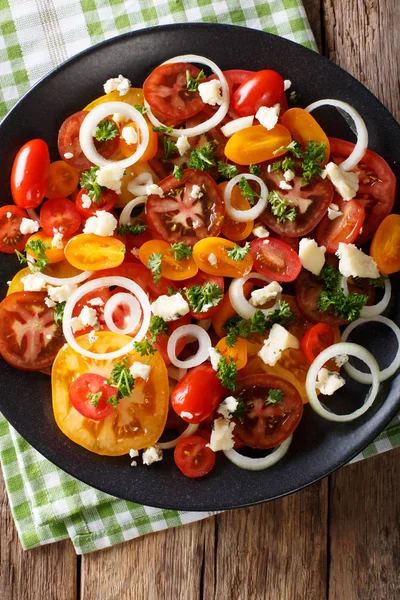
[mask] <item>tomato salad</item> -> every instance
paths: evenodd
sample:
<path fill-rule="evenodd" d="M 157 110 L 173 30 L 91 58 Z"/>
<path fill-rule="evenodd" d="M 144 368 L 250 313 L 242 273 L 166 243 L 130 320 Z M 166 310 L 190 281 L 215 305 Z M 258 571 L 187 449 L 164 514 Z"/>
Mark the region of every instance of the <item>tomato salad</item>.
<path fill-rule="evenodd" d="M 369 351 L 347 340 L 352 329 L 372 320 L 384 323 L 400 337 L 399 327 L 383 315 L 391 296 L 390 274 L 400 270 L 400 215 L 391 214 L 395 199 L 395 177 L 385 160 L 368 148 L 368 133 L 362 117 L 347 103 L 333 99 L 320 100 L 304 108 L 294 106 L 299 96 L 277 71 L 222 70 L 205 56 L 178 56 L 156 67 L 138 89 L 123 75 L 108 80 L 100 97 L 62 122 L 58 134 L 59 157 L 52 163 L 46 141 L 37 138 L 26 143 L 16 155 L 10 179 L 13 204 L 0 208 L 0 251 L 15 254 L 24 267 L 16 273 L 0 306 L 0 353 L 7 362 L 21 369 L 51 373 L 54 417 L 63 434 L 91 452 L 111 456 L 129 454 L 135 467 L 141 450 L 144 465 L 160 461 L 163 452 L 174 451 L 175 464 L 189 478 L 203 477 L 213 469 L 218 451 L 241 468 L 258 470 L 270 467 L 286 454 L 307 402 L 321 417 L 334 421 L 350 421 L 366 412 L 375 400 L 380 382 L 393 375 L 400 365 L 399 355 L 382 371 Z M 331 411 L 320 401 L 345 385 L 340 369 L 371 388 L 362 407 L 345 415 Z M 321 104 L 344 110 L 355 123 L 357 144 L 327 136 L 312 114 Z M 367 363 L 368 374 L 357 370 L 348 359 L 352 355 Z M 246 447 L 266 452 L 259 459 L 244 455 Z"/>

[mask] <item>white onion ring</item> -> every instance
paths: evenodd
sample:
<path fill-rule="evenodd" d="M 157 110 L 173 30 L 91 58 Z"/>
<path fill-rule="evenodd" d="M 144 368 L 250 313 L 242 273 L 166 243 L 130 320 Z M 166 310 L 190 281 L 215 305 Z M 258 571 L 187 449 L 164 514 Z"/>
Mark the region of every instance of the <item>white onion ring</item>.
<path fill-rule="evenodd" d="M 379 315 L 385 311 L 390 301 L 391 295 L 391 283 L 389 278 L 386 278 L 384 284 L 385 288 L 383 297 L 377 304 L 370 306 L 363 306 L 360 312 L 360 317 L 365 319 L 368 318 L 368 319 Z M 342 277 L 340 284 L 342 290 L 345 296 L 349 296 L 348 283 L 348 277 Z"/>
<path fill-rule="evenodd" d="M 268 189 L 263 180 L 257 176 L 250 173 L 246 173 L 244 174 L 240 174 L 232 178 L 228 183 L 224 191 L 224 198 L 227 215 L 233 220 L 237 222 L 247 222 L 251 220 L 254 220 L 260 216 L 265 209 L 268 203 Z M 255 206 L 246 210 L 241 210 L 233 208 L 231 202 L 231 196 L 234 186 L 237 185 L 242 178 L 254 181 L 258 183 L 260 187 L 260 196 Z"/>
<path fill-rule="evenodd" d="M 67 285 L 67 284 L 72 285 L 74 284 L 77 285 L 87 280 L 93 273 L 93 271 L 82 271 L 82 272 L 74 276 L 66 278 L 60 278 L 47 275 L 41 272 L 37 272 L 37 276 L 43 279 L 47 284 L 56 286 Z"/>
<path fill-rule="evenodd" d="M 225 456 L 234 464 L 240 468 L 248 470 L 257 471 L 266 469 L 277 463 L 287 452 L 290 446 L 292 440 L 292 436 L 289 436 L 282 444 L 275 449 L 272 453 L 265 457 L 259 458 L 251 458 L 240 454 L 234 449 L 224 451 Z"/>
<path fill-rule="evenodd" d="M 204 122 L 194 127 L 183 129 L 173 129 L 167 134 L 177 138 L 183 135 L 189 137 L 201 135 L 215 127 L 221 122 L 228 112 L 230 99 L 229 89 L 227 81 L 222 71 L 214 62 L 203 56 L 189 54 L 175 57 L 164 62 L 163 65 L 167 64 L 180 62 L 187 63 L 195 63 L 207 66 L 216 74 L 221 84 L 222 102 L 218 109 L 212 117 Z M 152 112 L 151 108 L 144 98 L 144 104 L 147 109 L 146 114 L 153 125 L 159 127 L 165 127 L 165 125 L 158 120 Z"/>
<path fill-rule="evenodd" d="M 104 316 L 105 322 L 110 331 L 122 334 L 128 334 L 132 333 L 140 322 L 141 314 L 140 304 L 135 297 L 130 294 L 124 292 L 120 292 L 113 295 L 106 303 L 104 307 Z M 114 323 L 113 314 L 116 308 L 121 305 L 128 306 L 129 308 L 129 315 L 125 319 L 125 327 L 121 329 Z"/>
<path fill-rule="evenodd" d="M 171 449 L 176 447 L 177 444 L 180 440 L 185 438 L 195 433 L 197 430 L 199 426 L 198 424 L 189 424 L 187 428 L 183 431 L 183 433 L 176 438 L 167 442 L 157 442 L 157 445 L 163 450 Z"/>
<path fill-rule="evenodd" d="M 35 210 L 31 208 L 26 208 L 28 209 L 25 209 L 30 218 L 35 221 L 40 223 L 40 219 L 38 215 Z"/>
<path fill-rule="evenodd" d="M 230 137 L 235 133 L 241 130 L 252 126 L 254 119 L 254 115 L 249 116 L 241 117 L 229 122 L 221 128 L 221 131 L 225 137 Z"/>
<path fill-rule="evenodd" d="M 202 328 L 200 326 L 191 324 L 178 327 L 170 336 L 168 340 L 167 351 L 172 364 L 178 367 L 188 369 L 199 365 L 206 361 L 209 355 L 208 348 L 212 346 L 210 338 L 207 332 Z M 176 356 L 176 344 L 179 339 L 188 336 L 193 336 L 198 340 L 199 346 L 198 350 L 195 355 L 183 361 L 178 359 Z"/>
<path fill-rule="evenodd" d="M 340 100 L 332 99 L 323 99 L 312 103 L 305 108 L 306 111 L 310 113 L 315 109 L 325 105 L 329 105 L 343 110 L 353 119 L 356 130 L 357 142 L 351 154 L 339 166 L 344 171 L 350 171 L 354 169 L 363 157 L 368 147 L 368 131 L 364 121 L 356 109 L 349 104 Z"/>
<path fill-rule="evenodd" d="M 250 319 L 255 314 L 257 310 L 261 310 L 266 316 L 276 309 L 281 296 L 280 292 L 277 294 L 275 304 L 270 308 L 260 309 L 253 306 L 246 298 L 243 292 L 244 283 L 250 279 L 254 278 L 266 282 L 268 285 L 272 280 L 259 273 L 252 271 L 252 272 L 243 277 L 237 279 L 233 279 L 229 288 L 229 299 L 234 310 L 244 319 Z"/>
<path fill-rule="evenodd" d="M 133 281 L 124 277 L 116 276 L 108 276 L 95 279 L 84 284 L 75 291 L 67 301 L 64 309 L 63 326 L 63 334 L 68 344 L 78 353 L 89 358 L 100 360 L 111 360 L 127 354 L 133 350 L 135 341 L 142 340 L 148 329 L 151 315 L 150 304 L 147 296 L 140 286 Z M 127 344 L 120 349 L 112 352 L 100 354 L 92 352 L 81 347 L 76 341 L 71 330 L 70 322 L 75 304 L 86 294 L 100 288 L 109 287 L 111 286 L 119 286 L 129 290 L 139 300 L 143 314 L 142 324 L 136 336 Z"/>
<path fill-rule="evenodd" d="M 139 197 L 132 199 L 123 209 L 120 215 L 119 221 L 119 225 L 127 225 L 130 223 L 131 213 L 133 209 L 137 206 L 141 204 L 145 204 L 147 200 L 147 196 L 139 196 Z"/>
<path fill-rule="evenodd" d="M 306 381 L 306 392 L 311 406 L 319 416 L 331 421 L 340 422 L 349 422 L 359 417 L 367 411 L 372 405 L 377 395 L 380 381 L 379 374 L 379 367 L 375 359 L 369 351 L 357 344 L 345 342 L 341 342 L 332 345 L 321 352 L 312 363 L 308 371 Z M 372 385 L 365 399 L 363 406 L 351 413 L 343 415 L 336 414 L 323 406 L 318 397 L 316 391 L 316 380 L 320 370 L 328 360 L 341 355 L 345 355 L 354 356 L 365 362 L 371 371 L 372 379 Z"/>
<path fill-rule="evenodd" d="M 146 190 L 147 186 L 153 184 L 153 179 L 152 175 L 148 172 L 142 172 L 137 175 L 127 186 L 127 190 L 135 196 L 139 196 L 146 195 Z"/>
<path fill-rule="evenodd" d="M 147 124 L 143 116 L 132 106 L 123 102 L 108 102 L 99 105 L 90 110 L 81 125 L 79 135 L 79 141 L 83 152 L 87 159 L 96 165 L 101 167 L 109 165 L 117 166 L 125 169 L 138 161 L 144 153 L 149 141 L 149 132 Z M 93 132 L 101 120 L 114 113 L 120 113 L 124 115 L 132 121 L 137 124 L 140 132 L 140 141 L 135 152 L 129 157 L 116 161 L 106 159 L 99 154 L 93 142 Z"/>
<path fill-rule="evenodd" d="M 379 379 L 381 383 L 391 377 L 397 371 L 400 366 L 400 329 L 392 320 L 380 315 L 379 315 L 366 319 L 360 318 L 348 325 L 342 334 L 342 339 L 345 343 L 353 330 L 360 325 L 375 322 L 381 323 L 388 326 L 393 331 L 396 336 L 398 345 L 398 349 L 394 359 L 390 365 L 381 371 L 379 373 Z M 372 379 L 371 374 L 367 373 L 363 373 L 347 362 L 346 361 L 344 367 L 349 376 L 360 383 L 367 384 L 372 384 Z"/>

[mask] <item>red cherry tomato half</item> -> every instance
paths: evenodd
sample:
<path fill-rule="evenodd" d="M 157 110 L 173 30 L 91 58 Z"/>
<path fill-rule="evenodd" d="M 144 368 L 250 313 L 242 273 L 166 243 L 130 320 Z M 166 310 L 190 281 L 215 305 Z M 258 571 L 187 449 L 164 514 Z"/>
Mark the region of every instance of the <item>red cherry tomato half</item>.
<path fill-rule="evenodd" d="M 177 466 L 184 475 L 190 478 L 199 478 L 209 473 L 214 466 L 216 458 L 214 453 L 207 445 L 207 440 L 199 436 L 189 436 L 180 440 L 174 450 L 174 459 Z"/>
<path fill-rule="evenodd" d="M 191 288 L 195 286 L 204 286 L 208 282 L 209 282 L 220 287 L 222 292 L 221 297 L 221 301 L 222 301 L 224 289 L 224 278 L 221 276 L 211 275 L 199 270 L 197 274 L 193 278 L 188 279 L 184 282 L 184 286 L 185 290 L 189 290 Z M 192 310 L 190 310 L 190 316 L 197 320 L 203 320 L 211 318 L 215 313 L 218 309 L 219 305 L 218 303 L 217 305 L 204 312 L 195 312 Z"/>
<path fill-rule="evenodd" d="M 334 343 L 334 336 L 335 336 L 333 328 L 329 325 L 325 323 L 318 323 L 309 329 L 301 339 L 300 348 L 306 358 L 311 364 L 321 352 Z"/>
<path fill-rule="evenodd" d="M 48 147 L 45 141 L 37 138 L 26 143 L 18 152 L 14 160 L 11 175 L 11 190 L 13 199 L 16 204 L 23 208 L 36 208 L 42 201 L 46 191 L 49 177 L 50 158 Z"/>
<path fill-rule="evenodd" d="M 112 413 L 114 409 L 112 404 L 108 404 L 108 400 L 117 393 L 117 389 L 107 384 L 107 379 L 97 374 L 89 373 L 85 373 L 73 381 L 69 389 L 69 398 L 72 405 L 80 414 L 87 418 L 97 421 L 103 420 Z"/>
<path fill-rule="evenodd" d="M 23 218 L 28 218 L 28 214 L 21 208 L 14 205 L 7 205 L 0 208 L 0 251 L 9 254 L 14 254 L 15 250 L 22 251 L 24 248 L 30 234 L 23 235 L 20 230 L 20 226 Z"/>
<path fill-rule="evenodd" d="M 254 73 L 251 77 L 244 81 L 234 93 L 232 99 L 232 109 L 240 116 L 255 115 L 258 109 L 262 106 L 270 107 L 279 102 L 284 92 L 284 81 L 280 74 L 272 70 L 262 70 Z"/>
<path fill-rule="evenodd" d="M 316 231 L 316 239 L 319 245 L 323 245 L 328 253 L 333 254 L 337 252 L 339 243 L 342 242 L 348 244 L 354 242 L 360 233 L 365 219 L 365 209 L 361 202 L 357 200 L 344 201 L 337 195 L 335 195 L 334 202 L 343 214 L 334 220 L 329 219 L 327 214 L 318 225 Z"/>
<path fill-rule="evenodd" d="M 278 239 L 272 238 L 266 239 L 256 239 L 251 242 L 250 247 L 250 251 L 254 260 L 253 266 L 255 270 L 273 280 L 281 282 L 287 282 L 294 281 L 300 273 L 302 267 L 301 262 L 295 250 L 286 243 Z"/>
<path fill-rule="evenodd" d="M 183 412 L 191 413 L 194 417 L 190 419 L 190 423 L 199 423 L 207 418 L 218 406 L 226 394 L 226 391 L 220 382 L 215 371 L 210 364 L 203 364 L 189 370 L 187 373 L 177 384 L 171 395 L 171 404 L 176 413 L 180 415 Z"/>
<path fill-rule="evenodd" d="M 73 202 L 66 198 L 55 198 L 45 201 L 40 210 L 40 224 L 44 231 L 48 235 L 53 236 L 56 230 L 61 233 L 67 238 L 72 236 L 79 228 L 81 224 L 81 216 Z"/>
<path fill-rule="evenodd" d="M 97 211 L 102 210 L 106 211 L 111 212 L 118 199 L 118 196 L 115 191 L 108 189 L 103 190 L 100 199 L 96 202 L 92 201 L 91 205 L 87 208 L 84 207 L 82 197 L 83 195 L 87 195 L 87 192 L 83 187 L 78 193 L 75 199 L 75 204 L 78 211 L 83 217 L 88 218 L 94 215 Z"/>

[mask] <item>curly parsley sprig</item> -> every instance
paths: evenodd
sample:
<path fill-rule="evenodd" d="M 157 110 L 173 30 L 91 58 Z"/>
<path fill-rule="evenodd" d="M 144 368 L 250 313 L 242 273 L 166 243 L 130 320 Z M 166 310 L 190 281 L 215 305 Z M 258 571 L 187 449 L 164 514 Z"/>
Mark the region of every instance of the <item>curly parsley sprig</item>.
<path fill-rule="evenodd" d="M 295 207 L 291 207 L 290 200 L 287 198 L 280 196 L 277 191 L 273 190 L 268 193 L 268 202 L 271 209 L 272 214 L 276 217 L 277 223 L 281 223 L 287 220 L 290 221 L 295 221 L 297 214 Z"/>
<path fill-rule="evenodd" d="M 100 200 L 103 190 L 106 189 L 105 187 L 100 185 L 96 180 L 97 174 L 99 170 L 99 167 L 91 167 L 89 170 L 82 172 L 80 179 L 80 184 L 81 188 L 85 189 L 87 195 L 91 198 L 93 202 L 98 203 Z"/>
<path fill-rule="evenodd" d="M 290 308 L 289 304 L 286 301 L 280 300 L 276 309 L 267 315 L 264 314 L 262 310 L 257 310 L 250 320 L 246 320 L 239 317 L 235 317 L 227 321 L 224 326 L 227 333 L 225 340 L 228 347 L 233 347 L 236 343 L 239 337 L 247 338 L 251 333 L 258 333 L 262 335 L 271 328 L 275 324 L 286 326 L 295 319 L 295 315 Z"/>
<path fill-rule="evenodd" d="M 204 171 L 207 170 L 216 165 L 215 156 L 215 151 L 216 145 L 215 141 L 210 141 L 204 145 L 199 148 L 194 149 L 191 153 L 188 163 L 188 168 Z"/>
<path fill-rule="evenodd" d="M 244 246 L 242 247 L 236 244 L 231 248 L 230 247 L 227 251 L 228 257 L 235 261 L 239 261 L 244 260 L 245 256 L 250 252 L 250 243 L 246 242 Z"/>
<path fill-rule="evenodd" d="M 359 317 L 361 310 L 368 300 L 367 294 L 359 294 L 355 292 L 351 292 L 346 297 L 340 285 L 342 276 L 338 270 L 331 265 L 325 265 L 320 273 L 319 278 L 323 280 L 323 288 L 317 302 L 318 309 L 322 312 L 331 310 L 348 322 L 353 321 Z"/>
<path fill-rule="evenodd" d="M 37 272 L 43 270 L 49 262 L 46 252 L 50 247 L 44 241 L 39 239 L 34 239 L 36 240 L 31 240 L 26 244 L 24 249 L 25 253 L 32 255 L 35 261 L 30 260 L 23 254 L 17 250 L 15 250 L 16 255 L 18 259 L 21 264 L 28 264 L 30 268 L 33 272 Z"/>
<path fill-rule="evenodd" d="M 125 356 L 122 360 L 116 362 L 113 366 L 110 378 L 106 382 L 107 384 L 116 388 L 117 389 L 117 393 L 108 399 L 107 403 L 112 405 L 116 408 L 121 398 L 130 396 L 134 387 L 134 379 L 129 370 L 129 357 Z"/>
<path fill-rule="evenodd" d="M 218 305 L 222 301 L 223 295 L 223 291 L 219 285 L 207 281 L 204 285 L 196 285 L 184 290 L 187 301 L 192 311 L 196 313 L 206 312 L 213 307 Z"/>
<path fill-rule="evenodd" d="M 95 137 L 97 141 L 108 141 L 113 139 L 119 135 L 118 128 L 113 120 L 109 119 L 106 119 L 98 123 L 95 133 Z"/>

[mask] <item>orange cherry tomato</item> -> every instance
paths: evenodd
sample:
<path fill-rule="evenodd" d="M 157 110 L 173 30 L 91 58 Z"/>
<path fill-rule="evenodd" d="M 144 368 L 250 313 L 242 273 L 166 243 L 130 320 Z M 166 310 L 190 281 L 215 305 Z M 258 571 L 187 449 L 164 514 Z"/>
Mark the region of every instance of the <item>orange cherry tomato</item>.
<path fill-rule="evenodd" d="M 400 270 L 400 215 L 396 214 L 390 214 L 382 221 L 374 235 L 371 246 L 370 253 L 376 262 L 380 272 L 384 274 L 391 274 Z"/>
<path fill-rule="evenodd" d="M 144 153 L 140 159 L 140 162 L 145 162 L 152 159 L 156 155 L 158 148 L 158 138 L 157 134 L 153 130 L 153 125 L 147 122 L 149 133 L 149 141 Z M 121 134 L 120 141 L 120 149 L 122 153 L 125 157 L 129 157 L 136 151 L 137 147 L 137 143 L 129 144 L 124 139 Z M 123 122 L 120 127 L 120 131 L 122 134 L 123 129 L 127 127 L 132 127 L 138 135 L 138 128 L 135 122 L 129 122 L 125 124 Z"/>
<path fill-rule="evenodd" d="M 69 196 L 71 194 L 76 190 L 79 182 L 79 173 L 77 169 L 61 160 L 50 163 L 49 172 L 49 178 L 45 195 L 48 198 L 56 198 Z"/>
<path fill-rule="evenodd" d="M 249 251 L 242 260 L 233 260 L 228 254 L 228 250 L 233 249 L 235 245 L 232 241 L 217 237 L 210 237 L 198 241 L 193 248 L 193 258 L 199 268 L 209 274 L 237 278 L 247 275 L 251 271 L 253 264 L 253 259 Z M 214 255 L 216 259 L 215 264 L 211 264 L 209 260 L 210 255 Z"/>
<path fill-rule="evenodd" d="M 212 324 L 215 331 L 220 338 L 224 337 L 226 333 L 224 326 L 228 320 L 236 315 L 236 313 L 231 304 L 229 296 L 229 292 L 227 292 L 218 307 L 218 309 L 215 313 L 212 319 Z M 243 289 L 245 297 L 249 299 L 251 292 L 254 287 L 250 280 L 244 283 Z"/>
<path fill-rule="evenodd" d="M 46 247 L 45 252 L 47 258 L 50 263 L 56 263 L 62 261 L 65 257 L 64 252 L 64 248 L 59 248 L 52 246 L 53 237 L 46 234 L 42 231 L 40 231 L 32 235 L 28 240 L 27 244 L 29 244 L 33 241 L 40 241 L 44 243 Z M 29 253 L 35 258 L 36 254 L 29 249 Z"/>
<path fill-rule="evenodd" d="M 137 88 L 131 87 L 128 91 L 124 96 L 120 96 L 118 89 L 107 94 L 103 95 L 97 98 L 83 108 L 84 111 L 90 111 L 95 107 L 101 104 L 108 102 L 115 102 L 113 101 L 123 102 L 129 104 L 133 106 L 138 105 L 143 105 L 143 91 L 141 88 Z"/>
<path fill-rule="evenodd" d="M 288 110 L 281 116 L 280 123 L 287 128 L 295 140 L 303 146 L 306 146 L 309 141 L 314 141 L 318 143 L 326 143 L 326 148 L 325 157 L 327 162 L 330 155 L 330 145 L 328 137 L 313 116 L 302 108 L 297 108 L 296 107 Z"/>
<path fill-rule="evenodd" d="M 95 271 L 103 269 L 109 269 L 119 266 L 123 261 L 125 257 L 125 246 L 123 242 L 111 236 L 101 236 L 93 234 L 79 234 L 70 239 L 65 248 L 65 256 L 69 263 L 78 269 Z"/>
<path fill-rule="evenodd" d="M 250 234 L 254 226 L 254 221 L 252 220 L 245 222 L 238 222 L 225 215 L 222 226 L 222 234 L 230 240 L 235 241 L 240 241 L 246 239 Z M 243 196 L 239 187 L 234 185 L 231 196 L 231 204 L 233 208 L 241 210 L 249 210 L 251 207 L 248 201 Z M 218 185 L 218 186 L 223 194 L 228 182 L 223 182 Z"/>
<path fill-rule="evenodd" d="M 198 271 L 198 267 L 193 259 L 194 258 L 188 258 L 176 259 L 172 250 L 171 249 L 171 245 L 162 240 L 151 240 L 144 243 L 139 250 L 139 259 L 146 267 L 151 254 L 162 254 L 161 274 L 162 276 L 174 281 L 180 281 L 195 276 Z"/>
<path fill-rule="evenodd" d="M 237 370 L 243 369 L 247 362 L 247 345 L 246 340 L 242 338 L 238 338 L 238 339 L 233 347 L 229 347 L 226 343 L 226 339 L 225 337 L 220 340 L 216 346 L 216 348 L 223 356 L 227 358 L 231 358 L 235 361 Z"/>
<path fill-rule="evenodd" d="M 229 160 L 241 165 L 246 165 L 258 163 L 278 157 L 286 153 L 286 150 L 277 151 L 280 147 L 289 145 L 293 139 L 287 128 L 278 123 L 273 129 L 269 130 L 260 125 L 253 126 L 239 131 L 230 137 L 224 149 L 225 154 Z"/>

